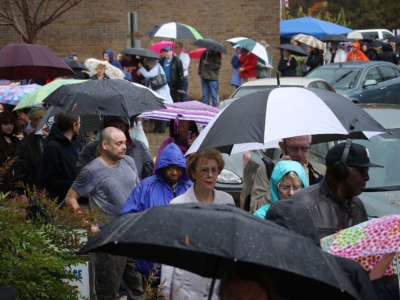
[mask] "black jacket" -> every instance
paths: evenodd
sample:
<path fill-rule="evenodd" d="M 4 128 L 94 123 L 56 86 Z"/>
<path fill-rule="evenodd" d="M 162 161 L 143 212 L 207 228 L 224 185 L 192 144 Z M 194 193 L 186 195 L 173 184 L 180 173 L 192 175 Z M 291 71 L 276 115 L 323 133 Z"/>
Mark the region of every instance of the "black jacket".
<path fill-rule="evenodd" d="M 266 218 L 276 223 L 300 234 L 312 238 L 318 246 L 322 237 L 335 233 L 342 229 L 358 224 L 367 220 L 367 214 L 363 204 L 357 196 L 351 199 L 347 199 L 344 203 L 338 200 L 328 186 L 324 178 L 320 183 L 308 187 L 300 191 L 290 198 L 283 201 L 279 201 L 272 204 L 267 213 Z"/>
<path fill-rule="evenodd" d="M 41 185 L 49 192 L 49 196 L 53 198 L 58 196 L 58 202 L 62 201 L 76 176 L 75 168 L 78 156 L 78 151 L 72 142 L 64 136 L 62 132 L 54 125 L 44 145 L 41 175 Z"/>
<path fill-rule="evenodd" d="M 174 55 L 173 55 L 172 59 L 170 63 L 170 80 L 168 83 L 169 86 L 171 91 L 171 95 L 175 101 L 174 94 L 178 90 L 183 90 L 184 80 L 183 72 L 183 67 L 182 63 L 178 57 Z M 163 68 L 166 58 L 162 58 L 160 62 L 160 64 Z"/>

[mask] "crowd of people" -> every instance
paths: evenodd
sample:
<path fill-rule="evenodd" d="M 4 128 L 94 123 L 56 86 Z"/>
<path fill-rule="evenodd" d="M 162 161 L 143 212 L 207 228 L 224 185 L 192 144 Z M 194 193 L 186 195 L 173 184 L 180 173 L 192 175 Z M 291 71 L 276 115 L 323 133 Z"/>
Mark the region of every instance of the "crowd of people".
<path fill-rule="evenodd" d="M 232 196 L 215 188 L 218 176 L 225 165 L 219 150 L 210 149 L 184 156 L 187 150 L 200 133 L 195 122 L 176 119 L 169 122 L 158 121 L 153 131 L 160 134 L 169 128 L 169 137 L 163 142 L 154 158 L 145 144 L 133 136 L 130 126 L 134 121 L 116 117 L 105 117 L 102 130 L 90 138 L 80 134 L 81 117 L 71 112 L 61 112 L 46 121 L 43 128 L 37 128 L 46 111 L 42 107 L 11 112 L 12 107 L 4 107 L 0 115 L 0 191 L 13 192 L 23 201 L 29 202 L 27 187 L 31 186 L 46 189 L 50 198 L 57 202 L 60 209 L 69 209 L 78 214 L 90 209 L 101 211 L 102 218 L 90 225 L 91 233 L 96 234 L 109 222 L 124 214 L 146 211 L 152 207 L 188 203 L 235 205 Z M 358 196 L 369 179 L 368 168 L 379 166 L 371 162 L 366 148 L 349 140 L 332 147 L 326 155 L 324 165 L 309 161 L 311 136 L 306 135 L 283 139 L 279 144 L 281 155 L 278 160 L 262 164 L 254 171 L 248 207 L 249 212 L 310 238 L 319 246 L 320 238 L 368 220 L 365 208 Z M 156 273 L 160 291 L 160 299 L 207 299 L 212 280 L 169 265 L 157 266 L 152 262 L 102 253 L 94 253 L 91 261 L 94 271 L 95 292 L 98 299 L 118 299 L 122 288 L 128 300 L 145 299 L 145 288 L 151 273 Z M 161 74 L 165 75 L 165 83 L 153 89 L 169 103 L 187 100 L 189 56 L 182 51 L 183 43 L 176 42 L 174 48 L 166 46 L 161 49 L 160 59 L 145 57 L 138 61 L 136 57 L 121 57 L 115 61 L 112 50 L 103 51 L 103 59 L 123 71 L 126 79 L 151 86 L 151 79 Z M 211 299 L 281 299 L 271 285 L 272 280 L 267 273 L 252 272 L 246 269 L 227 273 L 214 291 Z M 399 297 L 398 288 L 380 281 L 394 254 L 386 257 L 369 274 L 353 261 L 341 261 L 341 265 L 362 299 L 392 299 Z M 216 106 L 218 102 L 218 76 L 221 63 L 221 53 L 207 49 L 201 56 L 198 70 L 201 81 L 204 102 Z M 257 56 L 243 48 L 237 47 L 231 61 L 233 72 L 231 84 L 237 86 L 246 81 L 265 76 L 259 73 Z M 318 50 L 309 49 L 306 73 L 320 64 L 334 62 L 345 57 L 343 48 L 335 48 L 334 43 L 324 57 Z M 298 70 L 296 60 L 289 51 L 283 50 L 278 69 L 286 76 L 294 76 Z M 110 80 L 105 71 L 105 64 L 99 63 L 91 80 Z M 360 44 L 353 43 L 346 60 L 362 58 Z M 76 54 L 69 59 L 78 59 Z M 383 59 L 383 51 L 379 57 Z"/>

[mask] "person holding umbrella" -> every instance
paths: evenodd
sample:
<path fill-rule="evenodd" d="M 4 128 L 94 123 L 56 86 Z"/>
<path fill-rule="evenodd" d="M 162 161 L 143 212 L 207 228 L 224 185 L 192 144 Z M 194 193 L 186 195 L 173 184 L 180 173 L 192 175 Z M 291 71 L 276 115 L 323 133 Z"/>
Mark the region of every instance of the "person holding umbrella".
<path fill-rule="evenodd" d="M 217 178 L 224 166 L 224 162 L 222 156 L 218 150 L 212 149 L 207 149 L 200 152 L 190 155 L 187 160 L 187 173 L 189 177 L 194 183 L 183 195 L 177 197 L 169 203 L 173 205 L 177 204 L 190 203 L 219 204 L 235 205 L 233 198 L 227 193 L 215 189 Z M 162 299 L 207 299 L 211 279 L 202 277 L 198 275 L 172 266 L 162 265 L 161 274 L 161 291 Z M 216 293 L 212 299 L 218 299 Z"/>
<path fill-rule="evenodd" d="M 297 65 L 298 65 L 296 60 L 287 49 L 283 49 L 282 52 L 280 60 L 278 64 L 278 69 L 281 73 L 282 76 L 287 77 L 293 77 L 297 76 Z"/>
<path fill-rule="evenodd" d="M 257 76 L 257 72 L 256 70 L 258 59 L 256 55 L 244 48 L 241 48 L 241 53 L 239 57 L 240 62 L 239 75 L 243 80 L 245 82 L 249 81 L 250 80 L 255 80 Z"/>
<path fill-rule="evenodd" d="M 219 84 L 218 80 L 219 72 L 221 65 L 221 53 L 217 51 L 208 49 L 203 52 L 200 58 L 198 70 L 198 73 L 201 79 L 202 93 L 202 99 L 203 103 L 210 105 L 210 97 L 212 100 L 212 106 L 218 106 L 219 100 L 218 94 Z"/>

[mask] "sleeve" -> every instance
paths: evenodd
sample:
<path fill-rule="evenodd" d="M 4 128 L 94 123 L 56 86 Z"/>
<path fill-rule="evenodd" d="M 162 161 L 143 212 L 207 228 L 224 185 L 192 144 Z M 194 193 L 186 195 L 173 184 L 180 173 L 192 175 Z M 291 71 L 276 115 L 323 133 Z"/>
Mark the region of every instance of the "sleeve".
<path fill-rule="evenodd" d="M 172 279 L 174 272 L 174 267 L 167 265 L 162 265 L 161 267 L 160 286 L 160 292 L 162 296 L 169 296 L 171 291 Z"/>
<path fill-rule="evenodd" d="M 86 168 L 83 168 L 73 183 L 71 187 L 74 190 L 79 194 L 79 196 L 85 197 L 89 197 L 90 193 L 94 189 L 95 185 L 95 177 L 91 171 Z"/>
<path fill-rule="evenodd" d="M 258 168 L 255 175 L 254 180 L 253 186 L 251 192 L 250 208 L 250 212 L 252 213 L 262 206 L 266 204 L 271 203 L 271 198 L 269 186 L 269 180 L 267 176 L 266 168 L 263 162 Z"/>
<path fill-rule="evenodd" d="M 144 208 L 141 201 L 140 202 L 143 190 L 143 184 L 142 186 L 141 181 L 133 190 L 124 204 L 120 212 L 120 216 L 121 215 L 134 212 L 139 212 L 144 210 Z"/>
<path fill-rule="evenodd" d="M 189 68 L 190 62 L 190 58 L 188 54 L 184 53 L 185 54 L 180 56 L 180 57 L 182 64 L 184 70 L 187 70 Z"/>
<path fill-rule="evenodd" d="M 139 68 L 139 70 L 142 76 L 146 78 L 152 77 L 151 76 L 151 75 L 149 71 L 147 71 L 144 67 L 140 67 L 142 68 Z"/>
<path fill-rule="evenodd" d="M 176 57 L 177 65 L 177 84 L 176 88 L 179 89 L 183 89 L 184 83 L 184 78 L 183 73 L 184 75 L 184 70 L 182 62 L 178 57 Z"/>

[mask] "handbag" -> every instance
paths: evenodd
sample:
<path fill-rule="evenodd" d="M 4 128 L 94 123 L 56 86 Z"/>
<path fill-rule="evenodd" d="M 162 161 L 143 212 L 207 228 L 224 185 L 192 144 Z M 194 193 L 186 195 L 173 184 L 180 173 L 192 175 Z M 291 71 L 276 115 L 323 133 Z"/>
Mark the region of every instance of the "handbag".
<path fill-rule="evenodd" d="M 152 90 L 156 90 L 162 87 L 168 83 L 167 80 L 166 75 L 163 73 L 161 73 L 161 66 L 159 66 L 159 71 L 158 75 L 154 76 L 155 77 L 150 78 L 149 83 Z"/>

